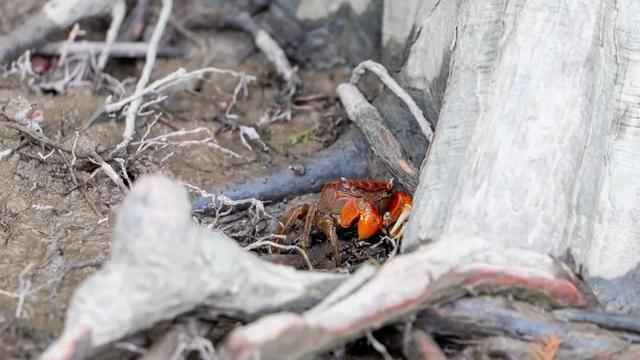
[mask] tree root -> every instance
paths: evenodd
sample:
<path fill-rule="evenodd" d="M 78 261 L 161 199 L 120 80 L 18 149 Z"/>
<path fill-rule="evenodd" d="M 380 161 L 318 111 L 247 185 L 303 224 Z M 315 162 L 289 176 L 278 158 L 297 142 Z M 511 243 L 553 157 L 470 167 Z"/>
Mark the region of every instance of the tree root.
<path fill-rule="evenodd" d="M 51 0 L 41 8 L 42 9 L 10 33 L 4 36 L 0 36 L 0 63 L 8 62 L 12 60 L 24 51 L 39 45 L 49 37 L 54 35 L 70 26 L 81 19 L 89 17 L 107 15 L 116 2 L 111 0 L 67 0 L 63 1 L 55 0 Z"/>
<path fill-rule="evenodd" d="M 208 192 L 214 194 L 221 194 L 234 200 L 254 198 L 263 201 L 277 201 L 303 194 L 319 191 L 325 182 L 343 177 L 352 178 L 363 178 L 375 175 L 377 167 L 368 144 L 362 134 L 356 129 L 351 129 L 328 148 L 318 152 L 315 156 L 296 162 L 304 168 L 304 173 L 297 173 L 291 170 L 288 166 L 276 168 L 248 179 L 243 179 L 210 189 Z M 209 208 L 215 208 L 211 197 L 200 196 L 194 200 L 193 207 L 194 212 L 207 212 Z"/>
<path fill-rule="evenodd" d="M 111 257 L 101 269 L 83 281 L 74 294 L 68 310 L 63 334 L 46 352 L 41 359 L 50 360 L 70 359 L 84 348 L 93 349 L 164 320 L 203 305 L 219 313 L 243 319 L 253 319 L 267 313 L 284 310 L 301 311 L 309 308 L 322 300 L 346 278 L 342 275 L 297 271 L 288 267 L 271 264 L 244 250 L 221 232 L 203 229 L 193 224 L 186 190 L 178 184 L 160 176 L 147 176 L 137 182 L 123 203 L 114 233 Z"/>
<path fill-rule="evenodd" d="M 284 313 L 266 316 L 250 325 L 234 330 L 221 351 L 225 359 L 248 359 L 258 355 L 261 359 L 278 359 L 284 352 L 291 358 L 302 358 L 327 350 L 363 335 L 371 329 L 379 328 L 389 323 L 398 322 L 430 305 L 471 294 L 507 294 L 515 298 L 532 301 L 547 307 L 582 306 L 596 306 L 593 297 L 580 291 L 579 281 L 563 266 L 550 257 L 535 252 L 511 248 L 497 249 L 484 241 L 476 239 L 458 239 L 451 241 L 436 243 L 410 254 L 398 256 L 383 265 L 374 277 L 351 294 L 330 305 L 310 310 L 302 314 Z"/>
<path fill-rule="evenodd" d="M 615 332 L 584 324 L 564 322 L 535 306 L 521 302 L 487 297 L 461 299 L 443 304 L 420 314 L 413 325 L 435 336 L 446 336 L 453 339 L 454 343 L 466 344 L 470 342 L 482 344 L 466 351 L 485 354 L 500 349 L 500 353 L 512 355 L 505 358 L 520 358 L 547 359 L 543 357 L 535 357 L 533 353 L 538 344 L 548 342 L 553 339 L 561 344 L 557 354 L 557 359 L 593 359 L 607 354 L 613 358 L 623 357 L 632 358 L 640 357 L 640 346 L 631 346 L 631 340 L 637 336 Z M 517 346 L 511 346 L 515 341 L 525 341 Z M 522 350 L 526 351 L 524 355 L 518 354 Z"/>

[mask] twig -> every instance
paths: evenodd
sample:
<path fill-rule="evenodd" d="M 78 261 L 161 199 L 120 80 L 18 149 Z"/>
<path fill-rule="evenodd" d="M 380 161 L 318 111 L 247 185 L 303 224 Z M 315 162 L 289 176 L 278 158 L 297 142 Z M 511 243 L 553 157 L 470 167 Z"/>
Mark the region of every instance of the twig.
<path fill-rule="evenodd" d="M 373 105 L 369 103 L 355 85 L 347 84 L 342 84 L 337 87 L 337 92 L 344 107 L 349 117 L 361 130 L 367 139 L 375 154 L 384 161 L 390 171 L 399 181 L 402 185 L 410 191 L 412 191 L 417 187 L 419 172 L 408 160 L 398 140 L 384 123 L 383 117 Z"/>
<path fill-rule="evenodd" d="M 99 260 L 86 260 L 74 262 L 68 264 L 61 270 L 59 275 L 53 279 L 48 282 L 52 285 L 52 294 L 55 294 L 60 284 L 65 277 L 73 271 L 76 270 L 88 267 L 99 267 L 104 264 L 105 260 L 101 259 Z"/>
<path fill-rule="evenodd" d="M 60 49 L 60 58 L 57 67 L 60 68 L 65 64 L 67 59 L 69 46 L 74 43 L 75 39 L 80 33 L 80 28 L 77 22 L 73 27 L 68 36 L 66 41 L 62 42 Z"/>
<path fill-rule="evenodd" d="M 255 80 L 255 77 L 230 70 L 221 69 L 209 67 L 189 72 L 182 68 L 160 79 L 155 81 L 141 91 L 116 102 L 104 105 L 99 109 L 85 122 L 84 127 L 87 128 L 99 117 L 103 114 L 116 112 L 122 110 L 124 107 L 148 94 L 159 93 L 170 87 L 204 75 L 210 73 L 229 74 L 241 78 L 245 77 L 249 81 Z"/>
<path fill-rule="evenodd" d="M 393 359 L 384 345 L 377 340 L 373 335 L 371 331 L 367 331 L 366 334 L 367 339 L 374 349 L 382 356 L 384 360 L 393 360 Z"/>
<path fill-rule="evenodd" d="M 258 25 L 248 12 L 243 11 L 227 20 L 230 25 L 237 27 L 249 33 L 253 36 L 255 44 L 273 65 L 276 71 L 286 82 L 290 93 L 291 98 L 295 92 L 296 88 L 300 86 L 302 82 L 291 65 L 285 53 L 275 39 L 267 32 Z"/>
<path fill-rule="evenodd" d="M 20 296 L 20 294 L 12 292 L 10 292 L 3 290 L 0 289 L 0 295 L 1 295 L 12 298 L 19 298 Z"/>
<path fill-rule="evenodd" d="M 18 299 L 18 303 L 16 307 L 15 316 L 17 318 L 21 318 L 22 310 L 26 296 L 31 291 L 32 285 L 30 280 L 25 280 L 25 275 L 30 269 L 33 265 L 33 263 L 29 263 L 22 271 L 19 276 L 19 289 L 18 293 L 19 295 Z"/>
<path fill-rule="evenodd" d="M 115 154 L 126 148 L 129 143 L 133 138 L 135 131 L 135 121 L 139 107 L 142 103 L 142 95 L 151 75 L 155 62 L 158 45 L 170 16 L 173 4 L 173 0 L 162 0 L 162 7 L 159 18 L 151 38 L 150 43 L 144 67 L 135 89 L 134 95 L 137 95 L 136 99 L 132 101 L 127 110 L 125 121 L 125 128 L 123 134 L 123 141 L 117 145 L 108 158 L 112 158 Z"/>
<path fill-rule="evenodd" d="M 97 208 L 90 199 L 87 193 L 86 189 L 80 187 L 76 176 L 74 167 L 76 159 L 75 153 L 75 149 L 78 137 L 78 132 L 76 132 L 76 136 L 74 140 L 74 143 L 72 147 L 72 155 L 73 157 L 71 162 L 69 162 L 63 152 L 59 149 L 58 151 L 69 171 L 71 177 L 76 189 L 80 189 L 81 193 L 82 193 L 85 200 L 94 213 L 98 218 L 102 218 L 102 215 Z"/>
<path fill-rule="evenodd" d="M 97 71 L 99 74 L 102 73 L 105 66 L 107 62 L 112 46 L 116 39 L 121 26 L 125 16 L 126 10 L 126 4 L 124 0 L 117 0 L 111 11 L 111 18 L 112 16 L 111 24 L 107 32 L 105 43 L 106 43 L 104 48 L 100 54 L 97 65 Z"/>
<path fill-rule="evenodd" d="M 5 149 L 7 150 L 0 151 L 0 161 L 18 151 L 23 148 L 31 142 L 31 140 L 30 139 L 26 139 L 22 141 L 17 145 L 11 148 Z"/>
<path fill-rule="evenodd" d="M 135 6 L 132 11 L 130 11 L 129 16 L 125 21 L 120 39 L 126 41 L 136 41 L 141 39 L 143 34 L 146 23 L 147 17 L 147 11 L 149 0 L 138 0 Z"/>
<path fill-rule="evenodd" d="M 418 123 L 429 144 L 431 144 L 433 137 L 433 131 L 429 123 L 420 109 L 412 98 L 389 74 L 384 66 L 371 60 L 368 60 L 361 63 L 353 70 L 350 84 L 355 86 L 367 69 L 377 75 L 381 82 L 385 84 L 388 88 L 406 104 Z"/>
<path fill-rule="evenodd" d="M 111 45 L 109 56 L 117 58 L 141 58 L 145 57 L 149 50 L 150 44 L 146 42 L 134 42 L 116 41 Z M 104 52 L 108 45 L 105 41 L 95 41 L 81 40 L 68 45 L 68 53 L 73 54 L 85 53 L 92 54 L 100 54 Z M 181 58 L 188 56 L 188 49 L 184 47 L 166 46 L 160 46 L 157 50 L 157 57 L 162 58 Z M 51 56 L 60 56 L 64 42 L 55 42 L 42 46 L 33 52 L 38 55 Z"/>
<path fill-rule="evenodd" d="M 284 250 L 295 250 L 300 253 L 303 257 L 309 270 L 313 270 L 314 268 L 305 250 L 298 246 L 294 245 L 285 245 L 277 243 L 272 241 L 266 240 L 259 240 L 256 242 L 251 244 L 244 247 L 247 250 L 251 250 L 266 246 L 269 246 Z M 278 235 L 273 235 L 270 237 L 274 237 Z"/>
<path fill-rule="evenodd" d="M 151 139 L 144 139 L 130 144 L 138 147 L 134 155 L 138 155 L 151 147 L 157 147 L 160 149 L 164 149 L 168 147 L 174 147 L 205 146 L 214 148 L 228 155 L 238 158 L 242 158 L 242 156 L 234 152 L 219 145 L 212 136 L 200 140 L 180 141 L 175 142 L 170 140 L 171 138 L 196 134 L 201 132 L 210 133 L 209 129 L 203 127 L 187 130 L 180 130 L 158 136 Z"/>

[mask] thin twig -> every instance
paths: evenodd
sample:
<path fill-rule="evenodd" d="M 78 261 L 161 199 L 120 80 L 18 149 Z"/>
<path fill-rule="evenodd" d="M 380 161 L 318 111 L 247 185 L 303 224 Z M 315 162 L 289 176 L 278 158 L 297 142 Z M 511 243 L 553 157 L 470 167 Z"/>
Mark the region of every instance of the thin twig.
<path fill-rule="evenodd" d="M 105 41 L 106 45 L 100 54 L 97 65 L 97 72 L 102 73 L 109 57 L 110 51 L 112 46 L 116 39 L 121 26 L 125 16 L 126 10 L 126 4 L 124 0 L 118 0 L 116 4 L 113 7 L 111 13 L 111 24 L 107 32 Z"/>
<path fill-rule="evenodd" d="M 69 46 L 74 42 L 76 37 L 80 34 L 80 28 L 78 23 L 76 23 L 73 27 L 69 34 L 67 39 L 62 45 L 60 52 L 60 56 L 59 61 L 57 65 L 58 68 L 61 68 L 66 62 L 68 51 Z"/>
<path fill-rule="evenodd" d="M 224 69 L 220 69 L 212 67 L 208 67 L 189 72 L 183 68 L 181 68 L 160 79 L 155 81 L 141 91 L 125 98 L 117 102 L 107 104 L 98 109 L 90 118 L 85 121 L 84 127 L 88 128 L 97 118 L 106 113 L 113 113 L 121 110 L 133 102 L 149 94 L 155 94 L 160 93 L 168 88 L 192 79 L 201 77 L 209 73 L 228 74 L 240 78 L 246 78 L 248 82 L 255 80 L 255 77 L 242 73 Z"/>
<path fill-rule="evenodd" d="M 23 307 L 26 297 L 31 290 L 32 286 L 31 281 L 25 278 L 26 273 L 30 270 L 34 263 L 29 263 L 22 271 L 19 276 L 19 292 L 18 303 L 16 307 L 15 315 L 16 319 L 21 317 Z"/>
<path fill-rule="evenodd" d="M 272 241 L 266 240 L 259 240 L 255 242 L 244 247 L 247 250 L 251 250 L 262 247 L 267 246 L 271 246 L 279 249 L 286 250 L 295 250 L 300 253 L 303 257 L 309 270 L 313 270 L 314 268 L 305 250 L 298 246 L 294 245 L 285 245 L 277 243 Z M 268 237 L 280 237 L 277 235 L 271 235 Z"/>
<path fill-rule="evenodd" d="M 65 277 L 73 271 L 76 270 L 88 267 L 99 267 L 104 264 L 105 260 L 100 259 L 98 260 L 86 260 L 74 262 L 68 264 L 61 270 L 59 275 L 53 279 L 48 282 L 52 285 L 52 294 L 55 294 L 60 284 Z"/>
<path fill-rule="evenodd" d="M 366 336 L 369 342 L 376 351 L 382 356 L 384 360 L 393 360 L 393 359 L 384 345 L 377 340 L 373 335 L 371 331 L 367 331 Z"/>
<path fill-rule="evenodd" d="M 139 96 L 130 104 L 125 117 L 125 129 L 123 133 L 123 141 L 117 145 L 108 158 L 112 158 L 118 152 L 126 148 L 132 139 L 135 132 L 135 121 L 139 108 L 142 103 L 142 94 L 150 78 L 155 62 L 158 45 L 170 16 L 173 4 L 173 0 L 162 0 L 162 8 L 155 28 L 150 41 L 150 46 L 148 51 L 144 68 L 136 86 L 134 94 Z"/>

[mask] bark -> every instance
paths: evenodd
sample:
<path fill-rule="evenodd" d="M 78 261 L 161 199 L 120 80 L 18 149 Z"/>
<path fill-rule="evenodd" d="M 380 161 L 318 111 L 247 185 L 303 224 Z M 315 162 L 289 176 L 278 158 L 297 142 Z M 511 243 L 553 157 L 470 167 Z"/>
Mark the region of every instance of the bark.
<path fill-rule="evenodd" d="M 451 238 L 479 235 L 491 242 L 559 255 L 569 251 L 609 308 L 624 311 L 640 311 L 636 270 L 640 256 L 637 225 L 640 214 L 637 210 L 640 168 L 630 163 L 639 151 L 636 132 L 638 93 L 636 85 L 637 43 L 640 31 L 635 21 L 640 6 L 628 0 L 613 4 L 594 1 L 580 1 L 550 4 L 543 1 L 495 1 L 452 2 L 425 1 L 420 8 L 421 27 L 409 44 L 408 56 L 401 74 L 408 86 L 422 89 L 427 114 L 438 115 L 436 135 L 422 170 L 411 219 L 402 245 L 405 252 L 432 241 L 447 241 Z M 445 72 L 446 92 L 443 101 L 439 102 Z"/>
<path fill-rule="evenodd" d="M 414 253 L 399 256 L 389 261 L 372 277 L 363 279 L 358 276 L 344 283 L 334 292 L 343 294 L 301 314 L 283 313 L 266 316 L 251 324 L 233 331 L 221 351 L 224 359 L 251 359 L 258 356 L 262 359 L 278 359 L 284 354 L 291 358 L 305 358 L 327 350 L 363 335 L 367 330 L 379 328 L 387 324 L 404 321 L 412 315 L 430 305 L 470 294 L 500 294 L 533 302 L 548 308 L 572 306 L 594 306 L 594 299 L 580 290 L 579 281 L 568 272 L 566 268 L 549 257 L 530 251 L 508 248 L 493 248 L 492 244 L 476 239 L 458 239 L 455 245 L 443 242 L 424 247 Z"/>
<path fill-rule="evenodd" d="M 478 349 L 473 350 L 488 354 L 491 342 L 484 340 L 499 338 L 526 341 L 513 348 L 501 347 L 501 352 L 514 356 L 519 359 L 536 359 L 534 352 L 535 345 L 551 338 L 555 338 L 560 341 L 561 348 L 554 358 L 561 359 L 593 359 L 602 356 L 613 359 L 635 358 L 640 355 L 640 347 L 632 344 L 635 335 L 611 331 L 581 323 L 570 323 L 557 320 L 551 315 L 530 304 L 486 297 L 463 299 L 443 304 L 420 314 L 413 325 L 435 336 L 445 336 L 454 338 L 456 343 L 479 343 L 486 350 Z"/>
<path fill-rule="evenodd" d="M 611 53 L 617 65 L 616 83 L 613 89 L 615 100 L 609 110 L 614 122 L 604 130 L 607 143 L 604 166 L 598 174 L 599 191 L 596 206 L 591 210 L 590 217 L 582 221 L 590 223 L 591 227 L 586 228 L 592 232 L 586 234 L 584 261 L 585 274 L 590 284 L 610 310 L 640 313 L 640 273 L 639 269 L 640 253 L 640 167 L 636 162 L 640 153 L 640 106 L 640 90 L 637 85 L 640 74 L 640 28 L 637 20 L 640 15 L 640 4 L 633 1 L 624 0 L 616 2 L 616 15 L 613 22 L 615 46 Z"/>

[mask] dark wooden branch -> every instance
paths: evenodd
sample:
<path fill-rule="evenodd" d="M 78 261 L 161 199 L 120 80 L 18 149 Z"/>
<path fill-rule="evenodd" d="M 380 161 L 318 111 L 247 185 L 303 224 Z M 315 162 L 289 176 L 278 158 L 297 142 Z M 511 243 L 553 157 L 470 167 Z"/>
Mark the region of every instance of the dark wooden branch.
<path fill-rule="evenodd" d="M 350 178 L 364 178 L 377 174 L 376 163 L 364 137 L 355 127 L 343 135 L 333 144 L 311 157 L 294 162 L 304 167 L 304 173 L 300 175 L 289 169 L 289 165 L 276 168 L 250 178 L 242 179 L 209 189 L 210 193 L 224 195 L 234 200 L 254 198 L 264 201 L 277 201 L 307 193 L 319 192 L 325 182 L 343 177 Z M 213 205 L 210 197 L 197 197 L 193 203 L 193 210 L 197 212 L 204 212 Z"/>
<path fill-rule="evenodd" d="M 639 347 L 630 347 L 631 343 L 640 340 L 638 336 L 606 330 L 591 325 L 571 323 L 558 320 L 551 314 L 531 304 L 499 298 L 479 297 L 455 300 L 426 311 L 419 315 L 414 326 L 436 336 L 446 337 L 453 344 L 483 343 L 483 339 L 503 337 L 530 342 L 542 342 L 556 336 L 562 344 L 557 359 L 580 358 L 596 358 L 600 355 L 609 354 L 616 354 L 616 358 L 626 356 L 630 358 L 638 358 L 640 351 Z"/>
<path fill-rule="evenodd" d="M 382 159 L 389 170 L 399 181 L 405 187 L 412 190 L 416 188 L 418 183 L 418 170 L 409 162 L 407 157 L 404 153 L 401 144 L 391 131 L 384 125 L 385 121 L 379 111 L 365 99 L 361 92 L 354 85 L 348 84 L 342 84 L 338 86 L 337 91 L 350 119 L 357 124 L 366 137 L 375 154 Z"/>

